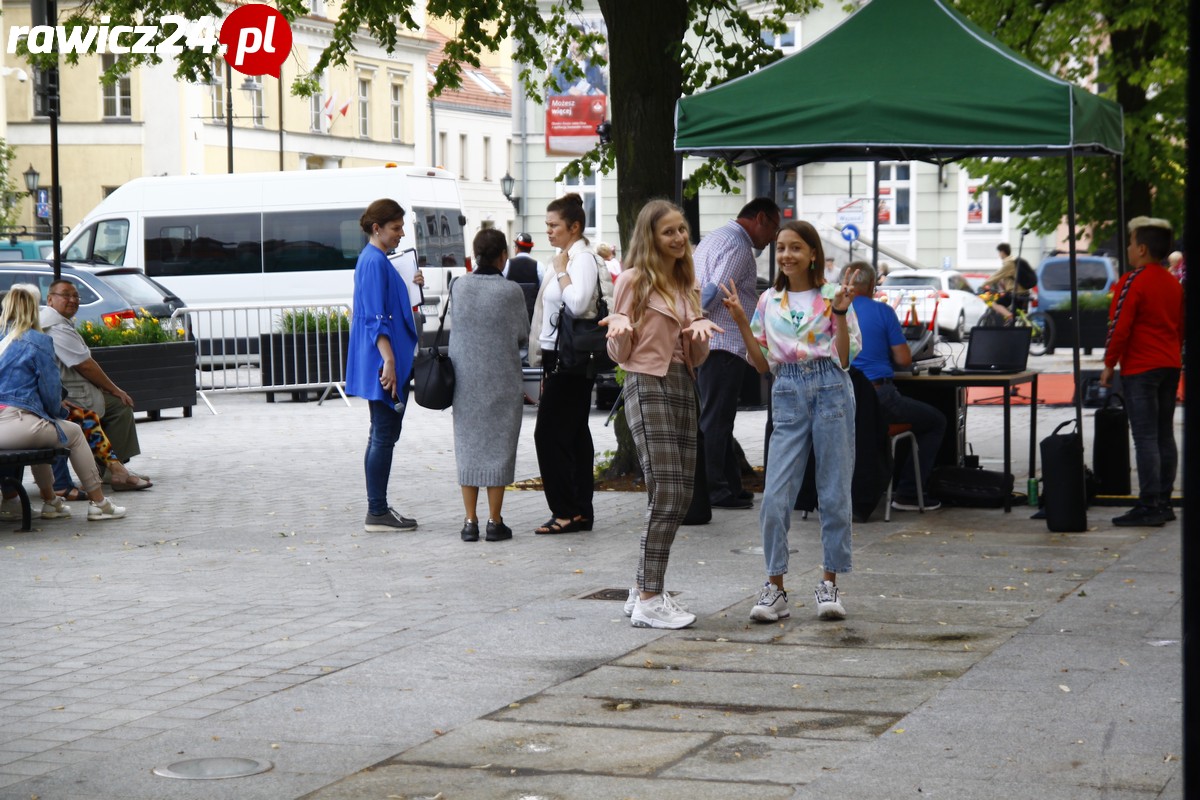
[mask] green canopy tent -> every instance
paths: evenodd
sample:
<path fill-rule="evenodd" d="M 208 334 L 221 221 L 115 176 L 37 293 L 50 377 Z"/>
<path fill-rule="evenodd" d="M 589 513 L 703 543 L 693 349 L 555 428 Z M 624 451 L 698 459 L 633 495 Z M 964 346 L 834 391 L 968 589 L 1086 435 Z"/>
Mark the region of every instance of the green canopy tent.
<path fill-rule="evenodd" d="M 1077 155 L 1106 155 L 1117 159 L 1117 219 L 1123 219 L 1121 160 L 1124 142 L 1121 106 L 1087 92 L 1039 68 L 994 39 L 941 0 L 874 0 L 804 49 L 754 73 L 677 101 L 675 149 L 679 155 L 715 156 L 740 165 L 762 160 L 778 171 L 813 162 L 846 161 L 920 160 L 940 165 L 971 156 L 1066 157 L 1070 269 L 1072 287 L 1076 282 L 1074 159 Z M 1076 392 L 1076 421 L 1082 433 L 1082 392 Z M 1072 291 L 1072 305 L 1078 343 L 1078 297 Z M 1078 386 L 1080 371 L 1079 348 L 1074 348 L 1074 373 Z"/>

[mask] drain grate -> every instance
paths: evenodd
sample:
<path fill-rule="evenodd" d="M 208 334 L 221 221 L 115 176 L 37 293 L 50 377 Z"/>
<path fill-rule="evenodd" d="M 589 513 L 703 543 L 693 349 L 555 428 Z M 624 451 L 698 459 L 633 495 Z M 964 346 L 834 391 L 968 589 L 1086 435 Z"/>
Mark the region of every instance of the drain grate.
<path fill-rule="evenodd" d="M 157 767 L 152 770 L 155 775 L 168 778 L 192 780 L 208 780 L 244 777 L 265 772 L 273 768 L 272 762 L 263 760 L 237 757 L 209 757 L 177 761 L 164 767 Z"/>
<path fill-rule="evenodd" d="M 629 588 L 621 589 L 609 588 L 599 590 L 583 596 L 579 599 L 590 600 L 623 601 L 627 599 L 629 595 Z"/>

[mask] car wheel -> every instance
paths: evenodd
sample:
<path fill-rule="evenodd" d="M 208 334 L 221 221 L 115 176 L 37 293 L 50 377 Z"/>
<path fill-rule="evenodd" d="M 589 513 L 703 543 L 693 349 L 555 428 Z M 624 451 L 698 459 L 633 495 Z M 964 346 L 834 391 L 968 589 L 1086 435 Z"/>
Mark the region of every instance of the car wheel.
<path fill-rule="evenodd" d="M 955 326 L 950 333 L 950 340 L 956 342 L 964 342 L 966 335 L 965 314 L 960 312 Z"/>

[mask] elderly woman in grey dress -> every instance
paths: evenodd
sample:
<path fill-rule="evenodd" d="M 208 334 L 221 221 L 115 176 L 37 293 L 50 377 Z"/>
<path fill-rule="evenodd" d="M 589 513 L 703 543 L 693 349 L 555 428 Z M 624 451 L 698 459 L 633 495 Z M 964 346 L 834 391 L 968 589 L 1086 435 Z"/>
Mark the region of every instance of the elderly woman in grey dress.
<path fill-rule="evenodd" d="M 452 283 L 451 310 L 453 321 L 448 349 L 456 374 L 453 411 L 456 462 L 466 516 L 460 537 L 467 542 L 479 541 L 479 527 L 476 510 L 480 486 L 486 487 L 489 512 L 485 536 L 486 541 L 510 540 L 513 531 L 502 521 L 503 489 L 514 480 L 516 450 L 523 414 L 523 392 L 520 349 L 528 339 L 528 314 L 521 288 L 501 275 L 508 256 L 506 239 L 498 229 L 481 230 L 473 242 L 475 270 Z"/>

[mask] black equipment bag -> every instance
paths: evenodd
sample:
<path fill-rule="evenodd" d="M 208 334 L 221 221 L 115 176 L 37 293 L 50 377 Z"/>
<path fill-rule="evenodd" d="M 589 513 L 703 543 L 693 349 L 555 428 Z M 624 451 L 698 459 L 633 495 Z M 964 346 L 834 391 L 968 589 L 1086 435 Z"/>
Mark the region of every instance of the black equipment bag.
<path fill-rule="evenodd" d="M 1109 393 L 1102 408 L 1098 409 L 1094 416 L 1093 469 L 1098 485 L 1098 493 L 1106 495 L 1127 495 L 1131 493 L 1130 433 L 1128 414 L 1124 406 L 1123 397 L 1119 394 Z M 1114 398 L 1119 401 L 1119 406 L 1113 403 Z"/>
<path fill-rule="evenodd" d="M 1056 532 L 1081 532 L 1087 530 L 1087 496 L 1082 435 L 1077 429 L 1068 433 L 1059 433 L 1064 427 L 1075 424 L 1074 418 L 1062 423 L 1046 438 L 1041 441 L 1040 446 L 1043 469 L 1043 483 L 1042 498 L 1048 530 Z"/>
<path fill-rule="evenodd" d="M 970 507 L 995 508 L 1002 507 L 1007 499 L 1011 497 L 1014 484 L 1013 474 L 977 468 L 949 466 L 942 465 L 934 469 L 929 480 L 929 493 L 949 505 Z"/>

